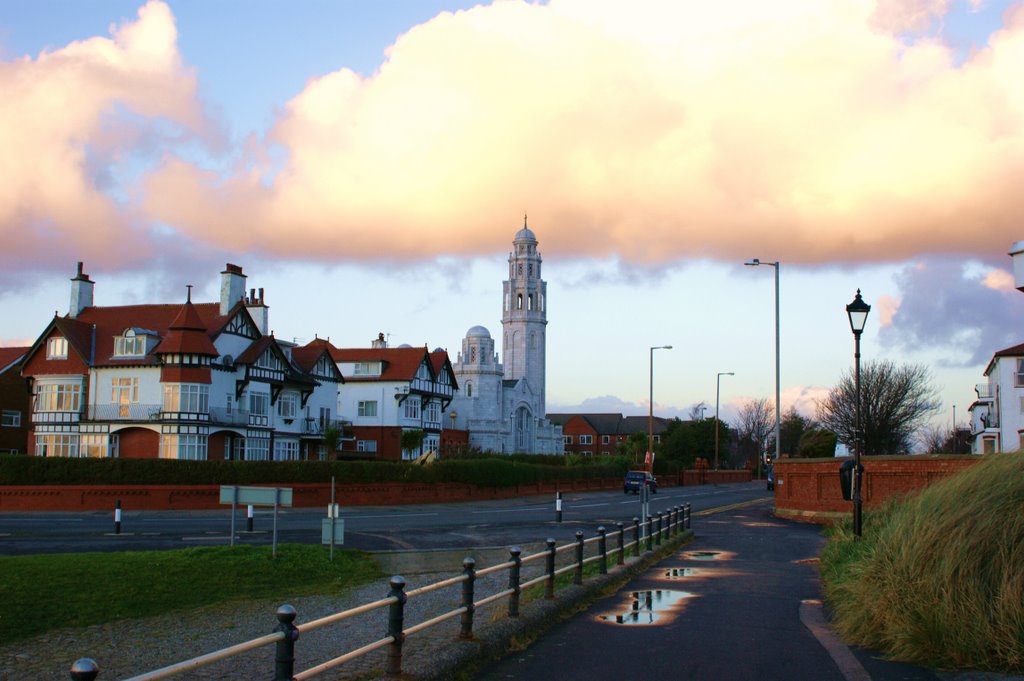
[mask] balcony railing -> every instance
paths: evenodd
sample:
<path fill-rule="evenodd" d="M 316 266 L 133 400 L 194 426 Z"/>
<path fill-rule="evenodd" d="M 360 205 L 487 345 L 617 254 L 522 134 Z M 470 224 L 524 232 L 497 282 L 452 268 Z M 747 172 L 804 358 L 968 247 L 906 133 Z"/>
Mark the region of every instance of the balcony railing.
<path fill-rule="evenodd" d="M 128 404 L 109 404 L 89 405 L 88 407 L 86 419 L 92 421 L 155 421 L 160 419 L 162 404 L 149 404 L 132 403 Z"/>
<path fill-rule="evenodd" d="M 979 400 L 987 400 L 994 399 L 996 389 L 995 385 L 988 383 L 977 384 L 975 390 L 978 396 Z"/>
<path fill-rule="evenodd" d="M 351 422 L 338 419 L 329 420 L 325 422 L 321 422 L 319 418 L 313 417 L 308 417 L 303 420 L 302 434 L 307 435 L 311 435 L 322 436 L 327 427 L 332 426 L 338 429 L 341 434 L 341 439 L 351 439 L 353 434 Z"/>

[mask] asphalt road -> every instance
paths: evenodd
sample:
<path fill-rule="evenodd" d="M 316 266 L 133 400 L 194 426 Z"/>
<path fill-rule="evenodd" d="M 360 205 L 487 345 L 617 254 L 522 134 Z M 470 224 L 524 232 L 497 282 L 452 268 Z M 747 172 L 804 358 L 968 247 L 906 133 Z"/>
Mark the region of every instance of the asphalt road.
<path fill-rule="evenodd" d="M 557 523 L 553 496 L 536 496 L 505 500 L 419 505 L 342 507 L 340 516 L 345 522 L 345 547 L 366 550 L 390 550 L 501 546 L 538 541 L 551 537 L 559 541 L 570 540 L 579 529 L 591 536 L 601 524 L 613 530 L 616 522 L 630 523 L 640 512 L 639 496 L 615 491 L 563 493 L 562 521 Z M 114 512 L 52 513 L 0 513 L 0 555 L 131 550 L 165 550 L 196 546 L 229 544 L 231 532 L 231 510 L 210 511 L 122 511 L 121 534 L 114 534 Z M 668 487 L 651 496 L 651 514 L 689 503 L 693 512 L 771 496 L 761 481 L 714 486 Z M 279 508 L 276 519 L 278 543 L 319 543 L 321 519 L 326 516 L 326 508 L 307 509 Z M 273 509 L 256 508 L 253 532 L 247 532 L 246 510 L 240 507 L 235 517 L 236 543 L 271 544 L 275 520 Z"/>

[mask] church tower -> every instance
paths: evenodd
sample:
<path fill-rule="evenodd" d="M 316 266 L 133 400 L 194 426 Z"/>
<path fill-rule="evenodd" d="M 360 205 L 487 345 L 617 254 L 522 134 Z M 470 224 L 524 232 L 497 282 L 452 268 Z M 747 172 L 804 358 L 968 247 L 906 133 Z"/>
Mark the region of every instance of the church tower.
<path fill-rule="evenodd" d="M 534 407 L 534 417 L 543 418 L 546 412 L 545 397 L 546 355 L 546 283 L 541 278 L 541 257 L 537 249 L 537 240 L 534 233 L 529 229 L 524 215 L 524 227 L 514 236 L 513 249 L 509 256 L 509 278 L 503 283 L 504 299 L 502 322 L 503 333 L 505 379 L 516 380 L 525 378 L 536 399 Z"/>

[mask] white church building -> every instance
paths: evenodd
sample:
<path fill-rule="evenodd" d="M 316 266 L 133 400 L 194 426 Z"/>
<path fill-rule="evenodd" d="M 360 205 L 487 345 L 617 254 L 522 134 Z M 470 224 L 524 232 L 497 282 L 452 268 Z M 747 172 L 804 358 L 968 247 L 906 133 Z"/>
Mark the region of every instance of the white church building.
<path fill-rule="evenodd" d="M 467 332 L 453 369 L 460 388 L 448 410 L 454 428 L 469 431 L 469 446 L 498 453 L 562 454 L 563 450 L 562 428 L 546 418 L 545 392 L 547 304 L 546 283 L 541 277 L 542 259 L 538 251 L 536 235 L 527 227 L 524 218 L 524 227 L 516 233 L 509 259 L 508 279 L 503 283 L 502 321 L 504 364 L 500 363 L 490 331 L 482 326 L 474 326 Z"/>

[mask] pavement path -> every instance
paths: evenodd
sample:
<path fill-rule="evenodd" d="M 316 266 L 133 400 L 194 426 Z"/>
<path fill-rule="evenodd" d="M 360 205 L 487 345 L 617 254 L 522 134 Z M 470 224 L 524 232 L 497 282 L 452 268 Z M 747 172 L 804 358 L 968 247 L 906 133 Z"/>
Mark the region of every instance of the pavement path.
<path fill-rule="evenodd" d="M 932 681 L 942 678 L 927 669 L 886 661 L 868 651 L 847 648 L 832 632 L 822 612 L 817 557 L 824 543 L 819 527 L 776 519 L 770 513 L 770 503 L 764 502 L 750 507 L 694 519 L 696 539 L 642 573 L 613 595 L 597 601 L 586 611 L 554 627 L 526 650 L 512 655 L 474 677 L 482 681 L 503 681 L 510 679 L 604 680 L 621 679 L 692 680 Z"/>

